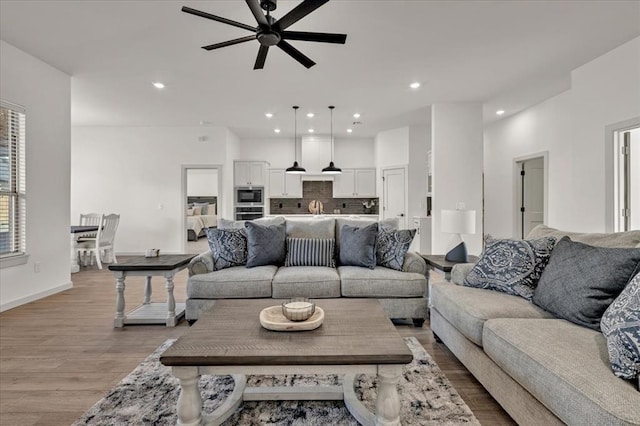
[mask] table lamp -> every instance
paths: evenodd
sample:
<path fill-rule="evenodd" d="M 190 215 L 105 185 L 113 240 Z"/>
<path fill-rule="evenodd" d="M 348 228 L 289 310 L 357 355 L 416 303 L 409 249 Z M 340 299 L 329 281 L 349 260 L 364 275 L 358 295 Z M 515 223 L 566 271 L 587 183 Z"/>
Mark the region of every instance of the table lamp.
<path fill-rule="evenodd" d="M 441 210 L 441 231 L 445 233 L 451 233 L 459 235 L 461 242 L 447 253 L 445 257 L 445 261 L 456 262 L 468 262 L 468 254 L 465 242 L 462 237 L 462 234 L 475 234 L 475 219 L 476 215 L 474 210 Z"/>

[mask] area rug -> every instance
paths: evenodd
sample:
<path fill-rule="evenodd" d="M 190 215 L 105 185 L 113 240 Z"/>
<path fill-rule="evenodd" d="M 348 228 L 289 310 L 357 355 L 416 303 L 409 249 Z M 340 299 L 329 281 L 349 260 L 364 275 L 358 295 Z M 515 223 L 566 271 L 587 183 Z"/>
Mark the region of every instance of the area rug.
<path fill-rule="evenodd" d="M 179 382 L 172 376 L 170 368 L 159 363 L 159 355 L 175 341 L 171 339 L 164 343 L 79 419 L 73 425 L 176 425 L 176 404 L 179 394 Z M 430 356 L 413 336 L 404 339 L 414 356 L 413 362 L 403 367 L 403 374 L 398 385 L 401 402 L 401 421 L 403 425 L 480 425 L 471 411 Z M 357 421 L 351 416 L 342 401 L 261 401 L 243 403 L 223 425 L 358 425 Z M 247 386 L 292 386 L 341 385 L 341 375 L 316 376 L 286 375 L 282 376 L 247 376 Z M 201 376 L 200 383 L 205 415 L 214 411 L 233 390 L 234 382 L 230 376 Z M 356 394 L 368 409 L 374 411 L 377 384 L 375 376 L 359 375 L 356 381 Z"/>

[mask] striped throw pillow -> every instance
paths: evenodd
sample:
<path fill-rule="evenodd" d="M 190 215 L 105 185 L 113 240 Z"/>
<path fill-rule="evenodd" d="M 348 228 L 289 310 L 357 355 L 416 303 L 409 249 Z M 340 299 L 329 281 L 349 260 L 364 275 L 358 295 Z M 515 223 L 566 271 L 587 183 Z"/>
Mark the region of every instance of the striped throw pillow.
<path fill-rule="evenodd" d="M 335 268 L 334 253 L 335 243 L 334 239 L 289 238 L 287 239 L 287 253 L 285 262 L 285 266 L 323 266 Z"/>

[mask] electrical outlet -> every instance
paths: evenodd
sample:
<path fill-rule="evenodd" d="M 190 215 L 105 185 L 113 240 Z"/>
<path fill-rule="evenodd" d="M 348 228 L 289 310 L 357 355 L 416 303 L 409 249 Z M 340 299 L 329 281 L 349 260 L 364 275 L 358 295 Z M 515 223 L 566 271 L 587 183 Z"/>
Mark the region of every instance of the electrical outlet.
<path fill-rule="evenodd" d="M 34 271 L 35 273 L 39 273 L 40 271 L 41 263 L 39 262 L 35 262 L 34 265 Z"/>

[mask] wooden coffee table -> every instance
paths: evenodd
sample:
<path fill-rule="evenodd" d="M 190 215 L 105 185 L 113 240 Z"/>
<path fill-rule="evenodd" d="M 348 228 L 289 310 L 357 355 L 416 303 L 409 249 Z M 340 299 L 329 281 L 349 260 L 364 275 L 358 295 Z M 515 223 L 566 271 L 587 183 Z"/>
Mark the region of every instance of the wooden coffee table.
<path fill-rule="evenodd" d="M 280 300 L 260 299 L 219 300 L 212 309 L 200 318 L 197 323 L 160 356 L 160 362 L 171 367 L 174 375 L 179 379 L 181 390 L 177 410 L 180 425 L 219 424 L 232 415 L 243 401 L 270 400 L 344 400 L 346 406 L 355 419 L 364 425 L 399 425 L 400 402 L 397 387 L 403 365 L 412 362 L 413 356 L 377 300 L 363 299 L 317 299 L 316 303 L 326 312 L 324 322 L 318 329 L 299 332 L 277 332 L 261 328 L 258 315 L 263 308 L 280 304 Z M 343 386 L 246 388 L 246 376 L 250 375 L 280 374 L 344 374 Z M 198 387 L 198 380 L 202 374 L 217 375 L 232 375 L 236 385 L 230 397 L 206 420 L 202 415 L 202 400 Z M 378 376 L 378 392 L 375 415 L 368 411 L 356 397 L 353 386 L 357 372 Z"/>

